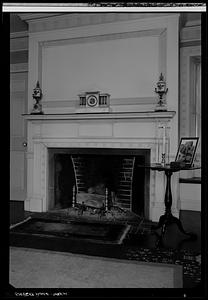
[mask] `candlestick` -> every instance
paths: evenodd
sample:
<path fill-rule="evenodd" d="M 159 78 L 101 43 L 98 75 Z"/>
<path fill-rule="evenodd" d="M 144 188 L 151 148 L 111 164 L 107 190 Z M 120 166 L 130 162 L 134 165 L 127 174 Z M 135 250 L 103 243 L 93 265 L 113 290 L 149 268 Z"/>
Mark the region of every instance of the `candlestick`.
<path fill-rule="evenodd" d="M 157 157 L 158 163 L 162 163 L 164 165 L 167 163 L 169 163 L 170 138 L 169 131 L 170 127 L 166 124 L 162 124 L 157 127 L 160 129 L 160 133 L 158 143 L 158 159 Z"/>
<path fill-rule="evenodd" d="M 161 162 L 162 166 L 165 166 L 166 160 L 166 154 L 164 153 L 162 153 L 162 158 Z"/>

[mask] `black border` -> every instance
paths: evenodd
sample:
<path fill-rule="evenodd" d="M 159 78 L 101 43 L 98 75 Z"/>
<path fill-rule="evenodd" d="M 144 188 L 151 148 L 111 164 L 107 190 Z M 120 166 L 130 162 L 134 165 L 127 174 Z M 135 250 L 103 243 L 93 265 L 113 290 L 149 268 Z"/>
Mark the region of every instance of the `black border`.
<path fill-rule="evenodd" d="M 207 19 L 206 12 L 201 12 L 202 16 L 202 88 L 203 86 L 202 93 L 203 93 L 202 102 L 203 107 L 202 112 L 202 210 L 201 208 L 202 216 L 202 282 L 198 288 L 194 289 L 169 289 L 165 290 L 155 289 L 132 289 L 130 293 L 128 289 L 115 290 L 99 289 L 99 291 L 88 289 L 79 290 L 75 289 L 68 290 L 62 289 L 55 289 L 51 290 L 47 289 L 16 289 L 8 284 L 8 262 L 9 258 L 7 246 L 9 247 L 9 176 L 9 165 L 7 165 L 7 157 L 9 163 L 9 152 L 7 146 L 7 141 L 9 143 L 9 118 L 7 118 L 7 110 L 9 116 L 9 83 L 10 79 L 9 66 L 9 22 L 7 22 L 10 13 L 4 12 L 2 15 L 3 33 L 3 72 L 3 88 L 5 95 L 2 100 L 4 109 L 2 113 L 6 119 L 6 126 L 5 123 L 5 118 L 1 117 L 3 121 L 2 126 L 3 131 L 6 135 L 3 145 L 4 157 L 4 161 L 6 164 L 6 169 L 4 169 L 4 176 L 3 180 L 7 180 L 3 186 L 7 196 L 2 197 L 2 202 L 1 207 L 3 211 L 7 212 L 1 220 L 3 225 L 3 233 L 1 246 L 4 255 L 2 260 L 4 263 L 4 268 L 6 263 L 6 269 L 3 268 L 3 277 L 1 279 L 1 294 L 3 298 L 22 298 L 26 296 L 36 296 L 39 298 L 52 297 L 50 296 L 70 298 L 74 297 L 79 298 L 119 298 L 159 298 L 188 298 L 206 299 L 207 294 L 207 282 L 208 278 L 207 271 L 207 235 L 208 231 L 207 222 L 207 200 L 204 196 L 208 194 L 208 174 L 207 166 L 208 142 L 206 130 L 208 123 L 207 112 L 208 114 L 206 75 L 205 73 L 207 69 Z M 177 6 L 177 3 L 173 3 L 161 2 L 151 6 Z M 101 2 L 98 6 L 108 6 L 107 2 Z M 147 6 L 146 3 L 142 4 L 136 5 L 134 6 Z M 7 3 L 15 3 L 15 1 L 4 1 Z M 97 6 L 96 2 L 91 2 L 91 5 Z M 188 6 L 191 4 L 187 2 L 184 6 Z M 16 293 L 26 293 L 21 295 L 17 295 Z M 196 6 L 201 2 L 193 3 Z M 131 6 L 125 4 L 122 6 Z M 78 4 L 80 1 L 76 1 Z M 40 294 L 42 291 L 43 295 Z M 37 293 L 36 295 L 32 293 Z"/>

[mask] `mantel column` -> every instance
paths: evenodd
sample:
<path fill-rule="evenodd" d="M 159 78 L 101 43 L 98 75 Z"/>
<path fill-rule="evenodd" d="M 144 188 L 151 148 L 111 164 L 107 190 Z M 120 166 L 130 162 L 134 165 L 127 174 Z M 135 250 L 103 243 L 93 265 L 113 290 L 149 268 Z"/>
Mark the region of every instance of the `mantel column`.
<path fill-rule="evenodd" d="M 47 189 L 48 185 L 47 180 L 47 147 L 42 143 L 34 143 L 33 148 L 33 153 L 28 154 L 28 163 L 30 164 L 28 167 L 29 171 L 28 175 L 33 177 L 28 180 L 33 183 L 32 184 L 28 184 L 28 195 L 27 200 L 25 203 L 25 209 L 31 211 L 39 212 L 43 212 L 47 211 L 48 206 L 47 195 Z M 30 156 L 32 156 L 32 158 L 30 161 Z"/>

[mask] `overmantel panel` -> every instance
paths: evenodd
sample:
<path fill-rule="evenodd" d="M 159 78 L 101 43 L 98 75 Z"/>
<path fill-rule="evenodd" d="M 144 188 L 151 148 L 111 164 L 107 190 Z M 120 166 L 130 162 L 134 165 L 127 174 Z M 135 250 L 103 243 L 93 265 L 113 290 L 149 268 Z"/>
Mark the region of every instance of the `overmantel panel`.
<path fill-rule="evenodd" d="M 150 18 L 135 20 L 118 22 L 92 25 L 58 30 L 46 31 L 31 33 L 30 31 L 30 52 L 29 75 L 29 81 L 28 98 L 29 103 L 28 107 L 30 111 L 33 107 L 31 93 L 38 78 L 41 84 L 42 76 L 42 56 L 44 48 L 54 44 L 65 43 L 71 42 L 75 39 L 96 38 L 104 38 L 101 36 L 109 36 L 122 34 L 126 35 L 138 33 L 145 36 L 145 34 L 149 35 L 158 36 L 159 40 L 160 48 L 158 49 L 159 53 L 159 63 L 158 76 L 161 71 L 165 73 L 166 67 L 166 50 L 166 41 L 164 37 L 168 27 L 172 21 L 174 22 L 178 20 L 179 14 L 172 14 L 172 15 Z M 150 86 L 150 88 L 153 98 L 155 95 Z M 74 98 L 69 100 L 74 101 Z"/>
<path fill-rule="evenodd" d="M 135 97 L 151 97 L 153 88 L 153 82 L 158 80 L 158 54 L 159 56 L 158 38 L 152 36 L 136 38 L 127 36 L 126 38 L 115 38 L 102 41 L 98 38 L 95 42 L 91 41 L 84 43 L 71 44 L 60 47 L 59 43 L 53 47 L 45 48 L 42 63 L 42 75 L 43 101 L 54 101 L 58 100 L 79 101 L 78 96 L 81 92 L 96 90 L 109 93 L 112 98 Z"/>

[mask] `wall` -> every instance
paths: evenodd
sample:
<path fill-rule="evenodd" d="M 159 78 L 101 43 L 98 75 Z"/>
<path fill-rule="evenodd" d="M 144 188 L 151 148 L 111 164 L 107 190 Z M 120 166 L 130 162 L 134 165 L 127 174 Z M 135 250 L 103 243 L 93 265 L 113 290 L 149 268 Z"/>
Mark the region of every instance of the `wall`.
<path fill-rule="evenodd" d="M 26 132 L 26 121 L 22 118 L 21 114 L 27 112 L 27 97 L 28 89 L 27 85 L 28 79 L 28 31 L 27 33 L 28 26 L 15 15 L 11 13 L 10 18 L 10 88 L 10 200 L 20 201 L 24 201 L 26 197 L 26 160 L 25 155 L 26 149 L 23 145 L 27 139 Z"/>
<path fill-rule="evenodd" d="M 194 136 L 192 128 L 192 123 L 191 116 L 193 107 L 192 98 L 193 100 L 192 89 L 192 63 L 193 59 L 201 59 L 201 24 L 200 13 L 193 16 L 190 14 L 186 16 L 186 21 L 180 33 L 180 103 L 179 109 L 180 113 L 180 123 L 179 127 L 180 129 L 179 136 L 182 137 Z M 185 210 L 201 211 L 201 183 L 192 183 L 191 178 L 197 176 L 201 177 L 201 170 L 194 171 L 186 171 L 180 172 L 180 178 L 190 178 L 190 181 L 185 183 L 183 182 L 180 183 L 180 209 Z M 198 153 L 196 158 L 199 165 L 201 160 L 200 151 L 200 142 L 198 148 Z"/>

